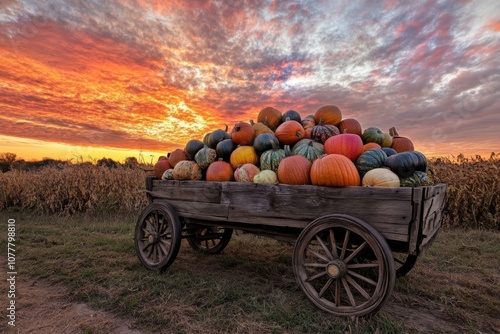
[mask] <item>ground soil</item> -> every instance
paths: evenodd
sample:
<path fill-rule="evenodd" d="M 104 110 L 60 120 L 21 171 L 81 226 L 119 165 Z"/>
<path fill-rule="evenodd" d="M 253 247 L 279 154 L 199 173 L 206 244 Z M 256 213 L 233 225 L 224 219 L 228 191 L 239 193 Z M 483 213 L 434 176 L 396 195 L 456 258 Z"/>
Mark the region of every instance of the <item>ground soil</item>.
<path fill-rule="evenodd" d="M 39 334 L 76 333 L 100 333 L 123 334 L 142 334 L 143 332 L 131 328 L 133 323 L 132 319 L 119 318 L 110 313 L 95 309 L 84 303 L 77 303 L 70 301 L 68 289 L 62 285 L 55 285 L 43 280 L 25 279 L 18 275 L 16 283 L 16 327 L 7 326 L 7 333 L 35 333 Z M 444 315 L 424 309 L 400 304 L 394 298 L 384 306 L 384 311 L 390 314 L 418 332 L 427 333 L 457 333 L 461 332 L 453 324 L 446 320 Z M 2 280 L 0 287 L 1 291 L 6 291 L 7 287 L 6 280 Z M 0 327 L 6 326 L 5 321 Z"/>

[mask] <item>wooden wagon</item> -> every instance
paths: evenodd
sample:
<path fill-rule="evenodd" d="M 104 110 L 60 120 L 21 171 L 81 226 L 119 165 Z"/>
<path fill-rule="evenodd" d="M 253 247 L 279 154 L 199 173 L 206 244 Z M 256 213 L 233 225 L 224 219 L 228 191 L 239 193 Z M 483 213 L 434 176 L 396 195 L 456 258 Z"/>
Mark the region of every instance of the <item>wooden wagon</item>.
<path fill-rule="evenodd" d="M 140 262 L 149 269 L 162 271 L 168 268 L 176 258 L 183 238 L 196 250 L 207 253 L 217 253 L 222 251 L 230 241 L 234 229 L 294 242 L 293 257 L 293 270 L 299 285 L 307 297 L 319 308 L 332 314 L 345 316 L 374 314 L 384 304 L 391 294 L 397 277 L 405 274 L 411 270 L 417 259 L 431 244 L 440 228 L 446 190 L 445 183 L 427 187 L 404 188 L 353 187 L 335 188 L 330 187 L 277 185 L 233 182 L 179 181 L 166 181 L 148 177 L 146 183 L 149 205 L 140 213 L 135 230 L 135 246 Z"/>

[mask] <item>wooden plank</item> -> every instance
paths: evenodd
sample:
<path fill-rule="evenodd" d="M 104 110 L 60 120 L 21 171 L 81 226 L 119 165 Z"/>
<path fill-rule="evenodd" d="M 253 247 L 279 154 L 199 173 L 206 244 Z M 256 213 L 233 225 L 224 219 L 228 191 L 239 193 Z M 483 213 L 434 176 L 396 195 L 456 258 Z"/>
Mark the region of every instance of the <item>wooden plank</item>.
<path fill-rule="evenodd" d="M 421 218 L 422 213 L 423 191 L 422 186 L 417 188 L 413 188 L 412 203 L 413 208 L 412 215 L 412 221 L 410 224 L 409 235 L 408 242 L 409 240 L 408 253 L 416 256 L 418 253 L 418 249 L 421 232 L 420 229 L 421 229 L 422 217 Z"/>
<path fill-rule="evenodd" d="M 153 182 L 152 196 L 161 196 L 161 198 L 168 198 L 176 200 L 183 200 L 197 202 L 221 203 L 221 187 L 222 183 L 218 182 L 194 181 L 185 181 L 163 180 L 161 181 L 157 180 Z"/>
<path fill-rule="evenodd" d="M 165 202 L 173 206 L 178 216 L 183 217 L 188 217 L 202 219 L 207 220 L 226 221 L 228 216 L 228 205 L 224 204 L 198 202 L 182 201 L 167 199 L 157 198 L 154 199 L 155 202 Z"/>
<path fill-rule="evenodd" d="M 442 220 L 442 215 L 445 203 L 445 198 L 447 187 L 443 184 L 442 184 L 435 187 L 426 189 L 424 193 L 423 217 L 422 228 L 422 233 L 423 239 L 420 247 L 422 252 L 430 246 L 441 226 Z"/>

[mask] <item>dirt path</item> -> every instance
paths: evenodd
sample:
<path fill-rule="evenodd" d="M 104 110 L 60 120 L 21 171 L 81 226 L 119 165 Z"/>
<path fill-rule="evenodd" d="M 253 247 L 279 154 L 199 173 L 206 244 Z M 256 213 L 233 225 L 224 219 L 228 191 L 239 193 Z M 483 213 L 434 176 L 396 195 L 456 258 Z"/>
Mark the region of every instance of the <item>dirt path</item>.
<path fill-rule="evenodd" d="M 67 289 L 61 285 L 54 285 L 42 280 L 23 280 L 18 275 L 16 285 L 16 327 L 7 326 L 5 319 L 0 328 L 7 328 L 7 333 L 65 334 L 72 333 L 141 334 L 144 333 L 130 328 L 133 322 L 131 319 L 121 319 L 107 312 L 94 309 L 83 303 L 74 303 L 69 300 Z M 460 332 L 437 314 L 423 309 L 405 306 L 390 301 L 384 306 L 384 310 L 416 330 L 423 333 L 437 332 L 446 333 L 458 333 Z M 6 280 L 2 279 L 0 286 L 0 291 L 8 291 L 8 285 Z M 5 301 L 7 294 L 2 294 Z M 7 301 L 1 304 L 6 305 Z"/>
<path fill-rule="evenodd" d="M 8 325 L 4 305 L 8 305 L 7 296 L 4 292 L 9 290 L 7 279 L 2 279 L 0 285 L 0 291 L 2 291 L 2 324 L 0 324 L 0 332 L 7 333 L 65 334 L 78 333 L 143 334 L 139 331 L 130 329 L 131 320 L 121 319 L 109 313 L 93 309 L 84 303 L 76 303 L 69 301 L 67 289 L 61 285 L 54 285 L 42 280 L 22 280 L 21 276 L 17 276 L 16 287 L 16 312 L 15 327 Z"/>

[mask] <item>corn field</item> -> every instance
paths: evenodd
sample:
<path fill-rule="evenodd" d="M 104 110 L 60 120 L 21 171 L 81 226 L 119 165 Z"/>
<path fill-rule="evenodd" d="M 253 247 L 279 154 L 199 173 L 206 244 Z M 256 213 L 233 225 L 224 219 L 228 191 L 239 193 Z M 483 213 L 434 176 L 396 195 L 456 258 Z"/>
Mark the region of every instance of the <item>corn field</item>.
<path fill-rule="evenodd" d="M 32 171 L 23 171 L 15 170 L 5 173 L 0 173 L 0 210 L 28 211 L 37 214 L 45 214 L 70 215 L 78 213 L 100 214 L 104 213 L 127 212 L 138 214 L 147 203 L 145 191 L 145 170 L 138 168 L 113 168 L 81 164 L 79 165 L 67 165 L 51 166 Z M 471 158 L 459 157 L 431 159 L 428 166 L 433 174 L 434 181 L 448 184 L 447 200 L 443 222 L 445 227 L 453 228 L 460 227 L 499 230 L 500 226 L 500 158 L 493 153 L 489 159 L 479 157 Z"/>

